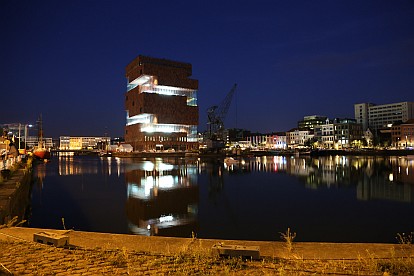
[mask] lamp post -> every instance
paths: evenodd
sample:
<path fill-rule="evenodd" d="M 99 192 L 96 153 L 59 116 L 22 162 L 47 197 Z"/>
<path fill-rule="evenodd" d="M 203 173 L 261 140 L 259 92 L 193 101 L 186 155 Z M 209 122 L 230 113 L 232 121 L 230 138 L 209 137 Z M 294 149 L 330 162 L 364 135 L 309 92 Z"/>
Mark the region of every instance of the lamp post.
<path fill-rule="evenodd" d="M 30 124 L 25 124 L 25 132 L 24 136 L 25 134 L 24 149 L 26 154 L 27 144 L 27 140 L 28 128 L 29 126 L 29 128 L 33 126 Z"/>
<path fill-rule="evenodd" d="M 21 144 L 21 123 L 19 123 L 18 132 L 19 138 L 18 136 L 19 141 L 18 150 L 20 154 Z"/>

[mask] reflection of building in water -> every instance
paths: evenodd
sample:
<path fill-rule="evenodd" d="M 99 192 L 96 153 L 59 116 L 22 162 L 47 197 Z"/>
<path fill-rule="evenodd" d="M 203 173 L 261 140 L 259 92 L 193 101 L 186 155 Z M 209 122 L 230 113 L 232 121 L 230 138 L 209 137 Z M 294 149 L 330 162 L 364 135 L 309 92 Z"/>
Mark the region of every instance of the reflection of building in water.
<path fill-rule="evenodd" d="M 414 161 L 404 157 L 383 157 L 373 156 L 369 157 L 347 156 L 330 156 L 314 158 L 304 157 L 288 157 L 276 156 L 274 157 L 261 157 L 245 160 L 247 170 L 252 171 L 275 172 L 284 172 L 296 176 L 306 183 L 306 187 L 314 189 L 323 186 L 357 186 L 357 198 L 365 200 L 372 199 L 382 199 L 407 202 L 414 202 Z"/>
<path fill-rule="evenodd" d="M 40 163 L 35 166 L 34 174 L 35 176 L 35 182 L 39 188 L 39 190 L 40 192 L 43 188 L 43 181 L 46 176 L 46 168 L 47 164 L 45 163 Z"/>
<path fill-rule="evenodd" d="M 93 166 L 83 166 L 78 162 L 76 162 L 73 152 L 68 152 L 66 153 L 59 153 L 58 161 L 59 163 L 59 175 L 71 175 L 92 174 L 97 174 L 98 172 L 97 167 Z"/>
<path fill-rule="evenodd" d="M 197 166 L 194 164 L 173 165 L 164 163 L 158 158 L 155 162 L 149 161 L 145 161 L 138 166 L 125 173 L 126 181 L 128 185 L 128 196 L 126 210 L 128 218 L 130 222 L 130 231 L 137 234 L 146 235 L 176 236 L 187 237 L 191 237 L 193 231 L 197 232 L 198 225 L 197 218 L 197 213 L 199 197 L 199 191 L 197 183 Z"/>
<path fill-rule="evenodd" d="M 289 158 L 289 162 L 287 164 L 287 172 L 290 174 L 298 176 L 308 176 L 309 174 L 314 172 L 314 170 L 312 166 L 311 166 L 306 162 L 310 160 L 311 159 L 305 158 Z"/>
<path fill-rule="evenodd" d="M 414 202 L 414 160 L 409 160 L 405 157 L 391 157 L 387 158 L 382 158 L 370 159 L 367 165 L 366 170 L 367 173 L 359 181 L 357 189 L 357 198 L 362 200 L 381 199 L 404 202 Z"/>
<path fill-rule="evenodd" d="M 305 181 L 307 187 L 312 188 L 316 188 L 322 185 L 330 186 L 334 184 L 336 185 L 343 184 L 349 185 L 351 178 L 351 171 L 353 170 L 350 166 L 348 157 L 331 156 L 315 158 L 287 156 L 279 156 L 265 157 L 258 157 L 244 161 L 246 170 L 248 171 L 252 171 L 275 172 L 273 173 L 283 172 L 297 176 Z"/>
<path fill-rule="evenodd" d="M 92 157 L 82 156 L 78 157 L 74 156 L 74 152 L 60 152 L 58 159 L 58 167 L 59 175 L 71 175 L 94 174 L 98 174 L 98 172 L 104 175 L 110 175 L 116 173 L 119 177 L 122 169 L 120 158 L 107 157 L 98 159 L 101 162 L 96 162 L 96 157 Z M 85 159 L 81 163 L 78 158 L 90 158 L 91 162 L 90 164 L 85 166 Z"/>
<path fill-rule="evenodd" d="M 262 157 L 256 157 L 248 160 L 244 160 L 244 164 L 247 171 L 254 171 L 273 172 L 286 171 L 287 169 L 287 159 L 290 157 L 282 156 L 264 156 Z"/>

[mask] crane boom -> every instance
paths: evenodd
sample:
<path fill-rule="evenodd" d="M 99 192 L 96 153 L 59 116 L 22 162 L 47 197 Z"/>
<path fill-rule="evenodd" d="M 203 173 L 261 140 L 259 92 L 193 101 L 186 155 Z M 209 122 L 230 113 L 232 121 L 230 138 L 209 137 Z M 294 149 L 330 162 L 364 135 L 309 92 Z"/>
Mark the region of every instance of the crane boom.
<path fill-rule="evenodd" d="M 213 106 L 207 109 L 208 117 L 208 123 L 209 127 L 208 132 L 209 139 L 214 140 L 223 140 L 222 133 L 224 129 L 224 121 L 230 106 L 232 99 L 237 87 L 236 83 L 232 88 L 227 94 L 220 106 Z"/>
<path fill-rule="evenodd" d="M 219 108 L 218 113 L 218 117 L 220 120 L 220 121 L 224 123 L 225 118 L 229 109 L 232 99 L 237 87 L 237 84 L 234 84 L 234 85 L 230 91 L 229 91 Z"/>

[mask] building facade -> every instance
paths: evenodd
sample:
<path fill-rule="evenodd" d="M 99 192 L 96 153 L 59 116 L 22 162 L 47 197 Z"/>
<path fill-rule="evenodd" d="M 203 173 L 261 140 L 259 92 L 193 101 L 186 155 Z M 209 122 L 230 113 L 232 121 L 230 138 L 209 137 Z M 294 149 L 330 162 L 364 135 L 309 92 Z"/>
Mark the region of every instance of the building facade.
<path fill-rule="evenodd" d="M 331 121 L 327 119 L 325 124 L 315 127 L 315 138 L 321 143 L 324 148 L 345 148 L 352 147 L 354 142 L 361 141 L 363 136 L 362 125 L 354 119 L 346 119 L 348 118 L 341 119 L 337 118 Z"/>
<path fill-rule="evenodd" d="M 273 133 L 264 134 L 258 133 L 253 133 L 249 134 L 246 138 L 247 143 L 251 149 L 252 148 L 264 150 L 272 150 L 272 149 L 276 150 L 287 149 L 286 134 L 285 132 L 275 132 Z"/>
<path fill-rule="evenodd" d="M 111 137 L 86 137 L 64 136 L 60 136 L 59 141 L 59 149 L 62 150 L 71 150 L 94 149 L 98 149 L 105 150 L 110 144 Z"/>
<path fill-rule="evenodd" d="M 311 115 L 313 116 L 305 116 L 304 119 L 298 122 L 298 129 L 301 130 L 314 130 L 316 126 L 325 124 L 327 117 L 325 116 L 315 115 Z"/>
<path fill-rule="evenodd" d="M 401 148 L 413 148 L 414 146 L 414 118 L 403 123 L 399 123 L 393 124 L 392 128 L 391 129 L 391 134 L 392 144 L 394 147 Z"/>
<path fill-rule="evenodd" d="M 314 137 L 314 132 L 309 130 L 305 130 L 293 129 L 287 132 L 286 133 L 286 139 L 287 147 L 290 149 L 294 149 L 301 148 L 305 147 L 305 144 Z"/>
<path fill-rule="evenodd" d="M 380 129 L 390 128 L 390 125 L 395 123 L 399 121 L 403 122 L 414 118 L 414 102 L 401 102 L 399 103 L 394 103 L 381 105 L 377 105 L 370 103 L 362 103 L 354 105 L 355 117 L 357 123 L 361 123 L 364 131 L 369 127 L 375 136 Z"/>
<path fill-rule="evenodd" d="M 322 144 L 323 148 L 334 148 L 335 140 L 335 134 L 334 127 L 335 129 L 333 122 L 326 120 L 325 124 L 321 125 L 315 127 L 315 136 L 318 141 Z"/>
<path fill-rule="evenodd" d="M 180 150 L 198 150 L 197 131 L 199 109 L 198 111 L 197 98 L 198 80 L 190 79 L 192 72 L 192 64 L 163 59 L 148 57 L 140 55 L 126 66 L 126 76 L 128 80 L 127 91 L 125 97 L 126 117 L 125 142 L 132 145 L 135 151 L 145 151 L 169 149 Z"/>

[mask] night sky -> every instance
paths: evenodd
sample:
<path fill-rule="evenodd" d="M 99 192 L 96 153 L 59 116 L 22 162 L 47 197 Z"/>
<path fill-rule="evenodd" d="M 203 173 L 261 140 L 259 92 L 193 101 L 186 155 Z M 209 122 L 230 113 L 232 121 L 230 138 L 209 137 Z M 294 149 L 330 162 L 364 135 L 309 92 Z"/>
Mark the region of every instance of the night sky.
<path fill-rule="evenodd" d="M 382 104 L 405 101 L 414 101 L 414 1 L 348 0 L 304 1 L 153 1 L 94 1 L 90 0 L 70 1 L 38 1 L 0 0 L 0 123 L 34 123 L 42 112 L 45 137 L 58 137 L 62 135 L 83 136 L 123 136 L 125 121 L 124 95 L 126 91 L 125 66 L 139 54 L 191 63 L 193 67 L 193 78 L 199 80 L 200 132 L 206 129 L 207 108 L 221 103 L 232 86 L 237 83 L 238 87 L 226 120 L 226 127 L 237 127 L 261 132 L 286 131 L 296 126 L 303 116 L 316 114 L 331 117 L 354 117 L 353 104 L 363 102 Z"/>

